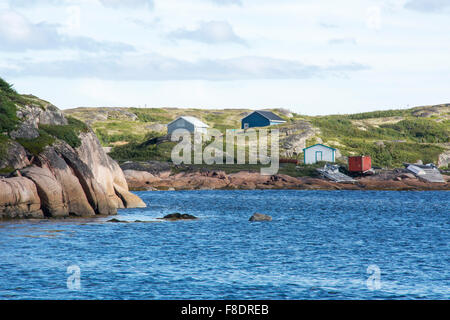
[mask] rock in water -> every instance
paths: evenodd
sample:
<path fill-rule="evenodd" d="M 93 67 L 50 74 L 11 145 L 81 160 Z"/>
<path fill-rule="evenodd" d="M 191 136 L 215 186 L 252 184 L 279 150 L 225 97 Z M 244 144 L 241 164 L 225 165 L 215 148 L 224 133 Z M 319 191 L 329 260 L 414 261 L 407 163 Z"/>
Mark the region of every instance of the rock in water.
<path fill-rule="evenodd" d="M 198 219 L 198 218 L 192 215 L 186 214 L 174 213 L 165 216 L 161 219 L 176 221 L 174 220 L 194 220 Z"/>
<path fill-rule="evenodd" d="M 272 221 L 272 217 L 268 215 L 257 213 L 256 213 L 251 217 L 250 217 L 249 221 L 253 222 L 264 221 Z"/>
<path fill-rule="evenodd" d="M 128 223 L 128 221 L 122 221 L 114 218 L 112 219 L 111 219 L 105 222 L 116 223 Z"/>

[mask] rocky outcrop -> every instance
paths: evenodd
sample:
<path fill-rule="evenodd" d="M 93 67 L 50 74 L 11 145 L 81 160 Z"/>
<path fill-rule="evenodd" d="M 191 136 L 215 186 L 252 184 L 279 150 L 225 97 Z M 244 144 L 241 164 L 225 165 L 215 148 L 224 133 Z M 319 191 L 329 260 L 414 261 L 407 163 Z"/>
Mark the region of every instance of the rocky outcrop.
<path fill-rule="evenodd" d="M 24 177 L 13 177 L 15 178 L 4 179 L 0 179 L 0 219 L 9 218 L 43 218 L 44 215 L 41 209 L 41 202 L 35 184 L 30 180 Z"/>
<path fill-rule="evenodd" d="M 446 151 L 439 155 L 438 160 L 437 166 L 440 168 L 445 168 L 450 167 L 450 149 L 447 149 Z M 446 148 L 450 147 L 450 143 L 449 146 Z"/>
<path fill-rule="evenodd" d="M 158 123 L 154 123 L 154 124 L 147 125 L 146 128 L 147 129 L 151 131 L 158 132 L 165 132 L 167 129 L 167 125 Z"/>
<path fill-rule="evenodd" d="M 34 182 L 41 202 L 41 206 L 45 212 L 45 216 L 56 217 L 63 217 L 69 215 L 68 205 L 64 197 L 63 188 L 49 168 L 33 166 L 28 168 L 21 170 L 22 175 Z"/>
<path fill-rule="evenodd" d="M 75 216 L 91 217 L 97 215 L 112 215 L 117 213 L 117 209 L 122 208 L 145 207 L 145 203 L 138 197 L 130 192 L 124 175 L 118 164 L 105 153 L 94 133 L 89 129 L 79 135 L 82 144 L 75 149 L 61 139 L 46 147 L 37 155 L 28 154 L 24 148 L 16 142 L 9 141 L 7 156 L 2 162 L 2 166 L 18 169 L 15 174 L 19 177 L 5 178 L 0 179 L 0 218 L 40 218 L 49 217 L 53 218 Z M 29 127 L 38 133 L 37 129 L 39 124 L 65 125 L 67 121 L 59 110 L 51 105 L 44 106 L 24 106 L 19 109 L 18 116 L 22 121 L 18 129 L 10 133 L 11 138 L 34 138 L 34 134 L 29 137 L 25 127 Z"/>
<path fill-rule="evenodd" d="M 0 168 L 6 168 L 19 169 L 24 167 L 30 165 L 30 163 L 26 151 L 20 144 L 16 142 L 11 140 L 11 141 L 6 142 L 5 149 L 5 157 L 0 158 Z"/>
<path fill-rule="evenodd" d="M 87 133 L 82 133 L 80 136 L 82 144 L 77 150 L 77 154 L 82 161 L 87 164 L 92 171 L 93 176 L 97 178 L 97 182 L 105 189 L 108 200 L 119 208 L 130 207 L 146 207 L 145 203 L 139 198 L 128 191 L 128 185 L 123 172 L 118 163 L 109 157 L 103 150 L 97 138 L 93 132 L 89 132 Z"/>
<path fill-rule="evenodd" d="M 282 149 L 281 156 L 286 157 L 291 157 L 300 154 L 306 146 L 306 141 L 316 135 L 317 131 L 313 128 L 311 124 L 305 121 L 296 121 L 293 125 L 287 126 L 280 129 L 280 141 Z"/>
<path fill-rule="evenodd" d="M 126 170 L 125 173 L 130 189 L 135 190 L 174 190 L 215 189 L 245 189 L 249 190 L 258 189 L 295 189 L 318 190 L 364 190 L 368 189 L 373 190 L 450 190 L 450 183 L 428 183 L 420 181 L 414 176 L 407 173 L 402 170 L 386 172 L 369 177 L 357 178 L 355 184 L 336 183 L 323 179 L 311 177 L 296 177 L 280 174 L 270 176 L 262 175 L 258 172 L 241 171 L 236 173 L 228 174 L 222 171 L 208 171 L 184 172 L 172 174 L 169 172 L 165 172 L 150 174 L 147 172 L 131 170 Z"/>
<path fill-rule="evenodd" d="M 127 161 L 121 165 L 121 169 L 124 170 L 124 173 L 129 170 L 140 171 L 144 171 L 148 172 L 152 174 L 157 174 L 164 171 L 170 171 L 172 167 L 169 163 L 160 161 L 135 162 L 131 161 Z"/>

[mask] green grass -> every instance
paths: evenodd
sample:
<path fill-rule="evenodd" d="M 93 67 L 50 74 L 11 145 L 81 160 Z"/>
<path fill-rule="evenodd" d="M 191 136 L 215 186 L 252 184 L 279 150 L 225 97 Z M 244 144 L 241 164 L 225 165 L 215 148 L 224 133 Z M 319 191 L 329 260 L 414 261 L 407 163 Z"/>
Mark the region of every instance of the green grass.
<path fill-rule="evenodd" d="M 13 89 L 12 85 L 0 78 L 0 133 L 13 131 L 19 121 L 16 115 L 17 109 L 15 104 L 23 101 L 23 98 Z"/>
<path fill-rule="evenodd" d="M 374 143 L 365 141 L 361 139 L 354 139 L 348 138 L 343 141 L 345 147 L 340 149 L 343 155 L 358 154 L 370 155 L 372 159 L 372 164 L 375 166 L 392 168 L 393 167 L 401 167 L 404 162 L 413 163 L 420 159 L 425 163 L 435 163 L 440 153 L 441 153 L 445 150 L 437 145 L 427 144 L 420 144 L 407 142 L 403 143 L 389 142 L 385 142 L 383 146 L 378 146 Z"/>
<path fill-rule="evenodd" d="M 8 175 L 15 171 L 15 169 L 11 167 L 3 167 L 5 168 L 0 168 L 0 175 Z"/>
<path fill-rule="evenodd" d="M 388 110 L 369 112 L 355 114 L 347 115 L 348 119 L 357 120 L 358 120 L 377 118 L 393 117 L 398 116 L 406 116 L 411 114 L 411 110 L 409 109 L 405 109 L 407 110 Z"/>
<path fill-rule="evenodd" d="M 141 134 L 123 133 L 113 134 L 109 134 L 108 135 L 107 130 L 99 128 L 99 129 L 94 130 L 102 146 L 108 146 L 112 143 L 118 142 L 121 141 L 125 141 L 127 142 L 141 140 L 144 136 Z"/>
<path fill-rule="evenodd" d="M 15 140 L 19 143 L 28 151 L 32 154 L 36 156 L 40 154 L 45 148 L 46 147 L 51 145 L 55 142 L 55 138 L 40 128 L 39 132 L 40 136 L 34 139 L 24 139 L 22 138 Z"/>
<path fill-rule="evenodd" d="M 85 123 L 72 117 L 67 117 L 68 125 L 40 125 L 39 128 L 43 131 L 49 135 L 53 136 L 68 143 L 71 147 L 76 148 L 81 146 L 81 141 L 78 135 L 82 132 L 87 132 L 89 129 Z"/>
<path fill-rule="evenodd" d="M 143 147 L 140 142 L 131 142 L 125 145 L 114 147 L 109 154 L 112 158 L 121 162 L 130 160 L 137 161 L 146 161 L 153 160 L 166 161 L 170 161 L 172 148 L 177 144 L 173 142 L 164 143 L 157 145 L 152 145 Z"/>
<path fill-rule="evenodd" d="M 2 160 L 6 158 L 8 150 L 8 147 L 10 139 L 6 136 L 2 134 L 0 134 L 0 160 Z"/>
<path fill-rule="evenodd" d="M 384 167 L 401 166 L 403 162 L 415 161 L 420 159 L 426 162 L 437 162 L 437 157 L 443 150 L 439 144 L 450 142 L 450 124 L 447 105 L 438 105 L 399 110 L 387 110 L 344 115 L 316 116 L 307 116 L 293 113 L 293 117 L 280 127 L 290 127 L 298 120 L 310 122 L 314 127 L 320 129 L 320 133 L 307 141 L 307 146 L 319 142 L 319 138 L 327 145 L 338 148 L 343 155 L 370 154 L 374 160 L 374 165 Z M 159 146 L 146 149 L 139 146 L 139 142 L 144 141 L 146 135 L 151 129 L 150 124 L 159 123 L 165 124 L 182 115 L 198 117 L 212 128 L 218 129 L 224 133 L 226 129 L 235 129 L 240 128 L 240 119 L 251 110 L 241 109 L 230 109 L 220 110 L 185 108 L 121 108 L 121 110 L 133 113 L 138 117 L 137 121 L 115 119 L 111 118 L 106 121 L 96 121 L 92 125 L 103 146 L 113 146 L 122 143 L 130 143 L 129 146 L 114 147 L 112 156 L 122 161 L 139 159 L 146 160 L 169 159 L 170 155 L 169 148 L 163 144 Z M 73 115 L 86 120 L 95 118 L 95 109 L 83 110 L 73 110 Z M 386 146 L 382 149 L 376 145 L 377 141 L 382 141 Z M 281 146 L 285 137 L 281 136 Z M 304 157 L 300 153 L 299 160 Z M 278 113 L 276 109 L 272 110 Z"/>
<path fill-rule="evenodd" d="M 449 125 L 448 121 L 443 123 L 439 123 L 435 121 L 427 119 L 406 119 L 394 124 L 387 124 L 380 126 L 383 128 L 392 129 L 407 138 L 418 142 L 439 143 L 443 143 L 450 142 L 450 132 Z"/>
<path fill-rule="evenodd" d="M 144 108 L 146 109 L 138 108 L 130 108 L 130 110 L 129 111 L 133 113 L 137 116 L 140 121 L 145 122 L 160 122 L 164 123 L 172 121 L 172 119 L 166 110 L 158 108 Z"/>
<path fill-rule="evenodd" d="M 436 163 L 439 155 L 445 150 L 441 147 L 433 144 L 450 142 L 450 128 L 448 120 L 440 122 L 426 118 L 409 117 L 393 124 L 382 124 L 378 127 L 373 125 L 365 124 L 366 130 L 359 129 L 350 119 L 365 119 L 390 116 L 408 115 L 409 110 L 391 110 L 353 115 L 316 117 L 310 119 L 311 123 L 321 130 L 320 136 L 325 144 L 329 141 L 337 141 L 342 145 L 338 146 L 343 155 L 365 154 L 371 156 L 373 165 L 383 167 L 399 167 L 405 162 L 414 162 L 420 159 L 426 163 Z M 377 146 L 376 141 L 383 141 L 384 146 Z"/>

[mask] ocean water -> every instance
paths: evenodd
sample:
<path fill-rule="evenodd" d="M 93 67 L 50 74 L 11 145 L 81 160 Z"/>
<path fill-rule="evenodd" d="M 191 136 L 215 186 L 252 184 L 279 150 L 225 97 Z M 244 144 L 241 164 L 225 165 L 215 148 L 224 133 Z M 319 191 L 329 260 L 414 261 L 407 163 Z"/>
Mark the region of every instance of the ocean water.
<path fill-rule="evenodd" d="M 117 219 L 129 221 L 141 220 L 148 223 L 107 223 L 111 218 L 0 222 L 0 298 L 5 299 L 450 299 L 450 192 L 334 191 L 267 190 L 263 191 L 205 191 L 137 192 L 149 206 L 145 209 L 129 209 L 120 211 Z M 162 222 L 157 218 L 173 212 L 193 214 L 201 219 L 196 221 Z M 273 216 L 273 222 L 252 223 L 247 220 L 255 211 Z"/>

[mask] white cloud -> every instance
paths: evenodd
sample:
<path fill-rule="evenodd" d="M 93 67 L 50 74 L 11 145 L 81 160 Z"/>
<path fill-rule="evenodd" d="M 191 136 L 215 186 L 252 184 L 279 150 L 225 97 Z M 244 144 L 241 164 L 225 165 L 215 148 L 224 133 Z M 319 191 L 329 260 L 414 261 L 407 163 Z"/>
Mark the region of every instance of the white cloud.
<path fill-rule="evenodd" d="M 101 4 L 107 7 L 116 8 L 131 7 L 138 8 L 145 7 L 149 8 L 153 8 L 154 4 L 153 0 L 100 0 Z"/>
<path fill-rule="evenodd" d="M 219 43 L 232 42 L 241 44 L 245 45 L 246 43 L 243 39 L 236 35 L 232 27 L 228 22 L 224 21 L 210 21 L 208 22 L 201 22 L 200 26 L 193 30 L 179 29 L 170 33 L 169 37 L 176 39 L 184 39 L 206 43 L 211 44 Z"/>
<path fill-rule="evenodd" d="M 410 0 L 405 4 L 405 8 L 424 12 L 439 12 L 446 9 L 450 8 L 450 0 Z"/>
<path fill-rule="evenodd" d="M 366 24 L 368 28 L 373 30 L 377 30 L 381 29 L 382 18 L 381 17 L 381 8 L 377 6 L 372 6 L 367 9 Z"/>
<path fill-rule="evenodd" d="M 43 50 L 67 48 L 93 52 L 108 51 L 119 52 L 130 51 L 134 51 L 133 46 L 127 44 L 116 42 L 104 42 L 95 40 L 88 37 L 80 36 L 68 36 L 63 34 L 58 31 L 58 26 L 42 22 L 34 24 L 29 21 L 23 16 L 16 12 L 9 10 L 0 11 L 0 49 L 6 51 Z"/>
<path fill-rule="evenodd" d="M 15 7 L 30 7 L 46 5 L 50 6 L 63 5 L 80 5 L 87 1 L 79 0 L 9 0 L 9 5 L 14 8 Z M 99 3 L 106 7 L 115 8 L 144 8 L 142 7 L 153 8 L 154 6 L 154 0 L 98 0 L 98 4 Z"/>
<path fill-rule="evenodd" d="M 343 45 L 345 44 L 356 45 L 357 43 L 356 39 L 352 38 L 333 38 L 328 41 L 329 44 L 334 45 Z"/>
<path fill-rule="evenodd" d="M 231 1 L 199 0 L 154 0 L 153 10 L 146 1 L 102 3 L 98 0 L 0 0 L 0 8 L 14 8 L 21 18 L 13 17 L 0 25 L 0 76 L 8 77 L 20 91 L 34 93 L 62 105 L 100 105 L 105 97 L 90 99 L 70 84 L 92 79 L 115 84 L 110 87 L 103 88 L 106 92 L 116 90 L 124 93 L 124 97 L 114 97 L 118 105 L 126 105 L 130 97 L 136 97 L 133 101 L 157 105 L 169 103 L 199 105 L 239 106 L 241 102 L 249 106 L 299 103 L 321 112 L 349 112 L 351 107 L 376 109 L 382 106 L 415 105 L 423 103 L 446 102 L 450 99 L 448 88 L 450 63 L 448 53 L 450 49 L 448 15 L 436 13 L 449 11 L 448 1 L 425 0 L 349 0 L 344 3 L 333 0 L 314 1 L 310 0 L 253 0 Z M 220 32 L 215 33 L 201 25 L 201 21 L 225 21 Z M 205 90 L 194 97 L 196 84 L 204 85 Z M 79 8 L 79 15 L 70 13 L 68 8 Z M 236 37 L 245 40 L 246 45 L 240 45 Z M 125 52 L 135 47 L 135 52 Z M 178 31 L 179 38 L 172 36 Z"/>
<path fill-rule="evenodd" d="M 72 78 L 95 78 L 109 80 L 137 80 L 141 81 L 154 80 L 208 80 L 213 81 L 259 79 L 302 79 L 331 76 L 344 76 L 349 72 L 364 70 L 369 67 L 355 63 L 334 64 L 326 66 L 311 65 L 296 61 L 263 57 L 240 57 L 228 59 L 202 60 L 191 62 L 154 54 L 150 55 L 137 55 L 121 58 L 112 56 L 106 57 L 88 57 L 78 60 L 65 60 L 34 63 L 35 62 L 17 62 L 15 68 L 0 68 L 0 73 L 13 77 L 26 76 Z"/>
<path fill-rule="evenodd" d="M 242 0 L 208 0 L 219 5 L 225 6 L 228 5 L 237 5 L 242 6 Z"/>

